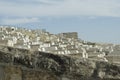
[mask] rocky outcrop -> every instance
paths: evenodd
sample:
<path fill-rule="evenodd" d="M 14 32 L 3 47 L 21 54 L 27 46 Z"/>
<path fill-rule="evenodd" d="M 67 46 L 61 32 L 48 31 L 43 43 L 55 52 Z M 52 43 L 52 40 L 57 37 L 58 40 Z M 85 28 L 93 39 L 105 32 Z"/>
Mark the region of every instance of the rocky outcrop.
<path fill-rule="evenodd" d="M 51 53 L 47 53 L 36 51 L 31 51 L 23 49 L 19 49 L 10 47 L 1 46 L 0 49 L 0 76 L 2 80 L 120 80 L 120 66 L 114 65 L 116 64 L 111 64 L 106 62 L 91 60 L 90 59 L 78 58 L 70 56 L 60 55 L 56 55 Z"/>

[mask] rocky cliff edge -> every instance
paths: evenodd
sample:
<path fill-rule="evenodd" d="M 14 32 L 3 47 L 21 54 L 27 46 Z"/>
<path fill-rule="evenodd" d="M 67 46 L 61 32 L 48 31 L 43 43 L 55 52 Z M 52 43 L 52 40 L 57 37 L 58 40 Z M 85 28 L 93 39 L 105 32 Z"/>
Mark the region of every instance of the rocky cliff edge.
<path fill-rule="evenodd" d="M 19 80 L 120 80 L 120 66 L 115 64 L 107 63 L 109 62 L 97 61 L 88 59 L 80 58 L 76 58 L 71 56 L 59 55 L 54 54 L 50 53 L 41 52 L 37 51 L 30 51 L 30 50 L 14 48 L 10 47 L 0 46 L 0 65 L 9 67 L 10 68 L 9 66 L 16 67 L 18 67 L 20 68 L 22 72 L 20 73 L 22 74 L 20 79 L 16 78 Z M 28 75 L 28 72 L 30 76 L 25 76 Z M 47 76 L 47 78 L 44 77 Z M 17 70 L 16 68 L 14 69 Z M 6 78 L 5 80 L 7 80 Z M 8 80 L 10 80 L 9 78 Z"/>

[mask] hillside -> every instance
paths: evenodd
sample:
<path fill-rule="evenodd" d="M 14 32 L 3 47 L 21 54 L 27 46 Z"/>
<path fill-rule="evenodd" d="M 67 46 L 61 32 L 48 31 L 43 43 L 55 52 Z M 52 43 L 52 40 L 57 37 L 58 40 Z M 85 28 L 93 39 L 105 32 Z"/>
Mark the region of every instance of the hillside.
<path fill-rule="evenodd" d="M 13 47 L 21 49 L 25 49 L 34 51 L 38 51 L 48 53 L 52 53 L 60 55 L 64 55 L 68 56 L 68 55 L 80 58 L 86 58 L 94 60 L 107 61 L 105 62 L 115 63 L 119 64 L 120 62 L 120 45 L 111 44 L 107 44 L 91 42 L 83 40 L 78 37 L 78 33 L 76 32 L 67 32 L 56 34 L 51 34 L 51 33 L 46 31 L 46 30 L 39 29 L 35 30 L 31 29 L 20 28 L 8 26 L 0 26 L 0 45 L 6 46 Z"/>
<path fill-rule="evenodd" d="M 42 52 L 36 51 L 32 51 L 24 49 L 14 48 L 12 47 L 0 46 L 0 76 L 1 80 L 120 80 L 120 66 L 118 65 L 117 65 L 102 61 L 98 61 L 89 59 L 73 57 L 69 55 L 61 55 L 49 53 Z"/>

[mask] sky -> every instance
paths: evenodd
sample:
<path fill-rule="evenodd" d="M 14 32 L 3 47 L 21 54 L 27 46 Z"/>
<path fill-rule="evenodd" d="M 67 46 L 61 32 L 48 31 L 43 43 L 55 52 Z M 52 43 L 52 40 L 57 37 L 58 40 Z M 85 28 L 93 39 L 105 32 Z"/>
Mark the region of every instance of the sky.
<path fill-rule="evenodd" d="M 55 34 L 63 32 L 78 32 L 80 38 L 87 41 L 97 42 L 114 43 L 120 44 L 120 0 L 0 0 L 0 25 L 12 25 L 29 28 L 36 29 L 46 29 L 47 31 Z"/>

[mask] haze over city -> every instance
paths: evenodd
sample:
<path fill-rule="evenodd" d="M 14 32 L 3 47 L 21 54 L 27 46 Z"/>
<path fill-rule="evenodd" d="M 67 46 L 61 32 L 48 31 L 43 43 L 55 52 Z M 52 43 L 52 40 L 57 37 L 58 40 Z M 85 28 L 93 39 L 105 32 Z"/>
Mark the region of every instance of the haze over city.
<path fill-rule="evenodd" d="M 120 22 L 119 24 L 120 18 L 120 1 L 118 0 L 24 0 L 0 0 L 0 24 L 3 25 L 12 25 L 36 29 L 40 28 L 41 29 L 45 29 L 50 32 L 52 33 L 71 32 L 78 32 L 79 34 L 79 38 L 81 38 L 88 41 L 100 42 L 115 43 L 119 43 L 120 45 L 120 36 L 119 38 L 120 30 Z"/>

